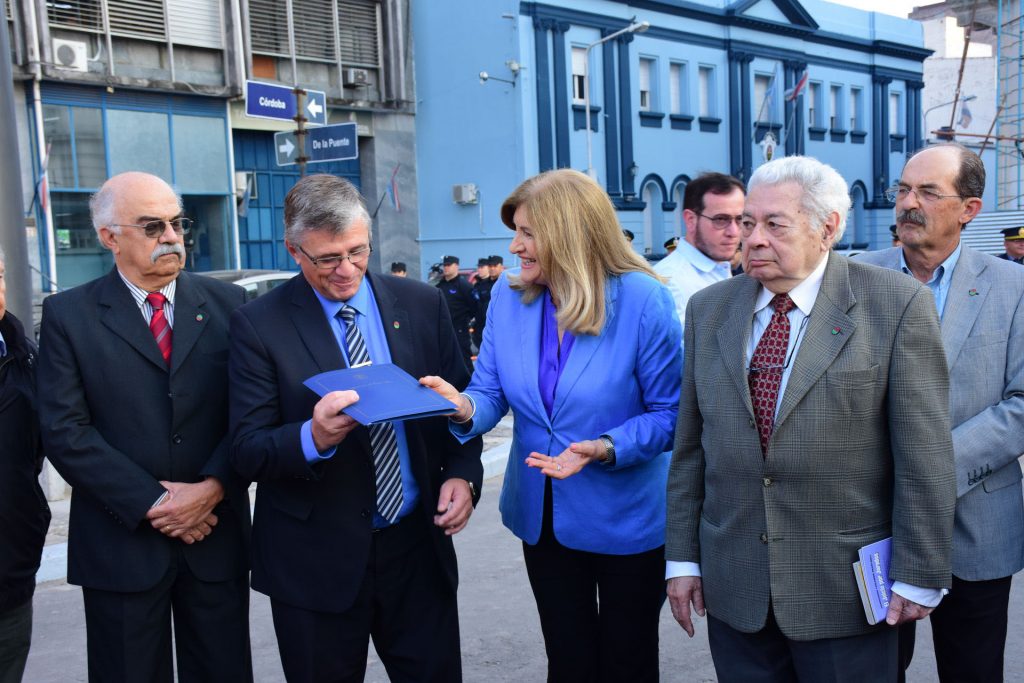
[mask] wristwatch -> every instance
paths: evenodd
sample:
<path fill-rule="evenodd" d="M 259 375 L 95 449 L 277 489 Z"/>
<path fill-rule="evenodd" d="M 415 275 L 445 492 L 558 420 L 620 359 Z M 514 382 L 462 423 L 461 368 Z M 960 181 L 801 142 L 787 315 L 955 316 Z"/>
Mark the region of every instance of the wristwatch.
<path fill-rule="evenodd" d="M 601 462 L 605 465 L 610 467 L 615 465 L 616 461 L 616 453 L 613 439 L 608 434 L 604 434 L 599 437 L 599 440 L 604 444 L 606 451 L 606 458 Z"/>

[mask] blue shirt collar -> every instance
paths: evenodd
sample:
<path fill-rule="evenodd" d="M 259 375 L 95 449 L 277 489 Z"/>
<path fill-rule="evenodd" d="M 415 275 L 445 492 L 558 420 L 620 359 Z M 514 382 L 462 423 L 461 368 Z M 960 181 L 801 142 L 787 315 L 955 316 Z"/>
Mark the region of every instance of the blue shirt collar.
<path fill-rule="evenodd" d="M 323 296 L 319 291 L 314 288 L 313 291 L 317 298 L 324 312 L 328 319 L 333 319 L 345 305 L 352 306 L 360 315 L 366 315 L 369 310 L 370 302 L 373 292 L 368 278 L 364 275 L 357 291 L 348 301 L 332 301 Z"/>
<path fill-rule="evenodd" d="M 0 357 L 5 357 L 7 354 L 7 346 L 2 334 L 0 331 Z"/>
<path fill-rule="evenodd" d="M 948 287 L 950 281 L 954 270 L 962 251 L 962 240 L 953 252 L 936 269 L 931 278 L 926 284 L 931 286 L 936 285 L 943 287 Z M 899 251 L 899 263 L 901 271 L 909 275 L 913 275 L 906 262 L 902 247 Z"/>

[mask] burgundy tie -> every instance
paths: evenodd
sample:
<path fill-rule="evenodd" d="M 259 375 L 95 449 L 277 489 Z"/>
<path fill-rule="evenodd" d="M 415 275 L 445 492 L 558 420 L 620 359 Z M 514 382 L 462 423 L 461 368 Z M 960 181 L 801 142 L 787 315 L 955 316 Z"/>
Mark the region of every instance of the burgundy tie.
<path fill-rule="evenodd" d="M 768 443 L 774 429 L 774 418 L 789 340 L 790 324 L 787 314 L 796 306 L 787 293 L 773 297 L 771 304 L 775 311 L 754 352 L 750 362 L 749 383 L 755 417 L 760 439 L 762 454 L 766 453 Z"/>
<path fill-rule="evenodd" d="M 165 363 L 169 366 L 172 346 L 172 331 L 163 311 L 166 300 L 163 294 L 156 292 L 147 294 L 147 300 L 154 311 L 150 323 L 150 330 L 153 335 Z"/>

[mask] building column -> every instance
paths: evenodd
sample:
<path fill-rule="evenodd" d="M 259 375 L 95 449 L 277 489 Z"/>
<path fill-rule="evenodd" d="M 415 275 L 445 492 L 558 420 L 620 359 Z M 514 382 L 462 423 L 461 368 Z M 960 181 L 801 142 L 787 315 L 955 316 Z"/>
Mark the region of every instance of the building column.
<path fill-rule="evenodd" d="M 873 79 L 872 118 L 873 174 L 872 182 L 873 202 L 885 206 L 889 203 L 884 196 L 884 192 L 889 183 L 889 160 L 890 148 L 888 86 L 892 79 L 875 75 Z"/>
<path fill-rule="evenodd" d="M 622 193 L 627 205 L 640 201 L 636 196 L 635 181 L 631 171 L 634 161 L 633 134 L 634 126 L 632 111 L 629 45 L 633 40 L 633 34 L 627 33 L 616 39 L 618 46 L 619 98 L 619 108 L 621 119 L 621 133 L 620 137 L 621 161 L 620 169 L 622 180 Z"/>
<path fill-rule="evenodd" d="M 742 52 L 734 52 L 730 50 L 728 66 L 730 159 L 731 174 L 745 182 L 750 177 L 752 165 L 751 133 L 752 125 L 750 81 L 750 64 L 755 56 Z"/>
<path fill-rule="evenodd" d="M 619 148 L 618 131 L 619 125 L 618 116 L 617 87 L 615 61 L 615 44 L 613 40 L 602 44 L 603 99 L 604 127 L 604 144 L 606 175 L 606 189 L 610 197 L 614 199 L 621 198 L 622 190 L 619 157 Z M 611 34 L 612 30 L 606 29 L 601 32 L 601 38 Z"/>
<path fill-rule="evenodd" d="M 798 97 L 792 100 L 784 100 L 784 113 L 783 130 L 785 150 L 785 155 L 803 155 L 805 150 L 805 141 L 803 119 L 803 108 L 800 104 L 802 100 Z M 784 77 L 785 91 L 795 87 L 807 67 L 806 63 L 787 61 L 784 68 L 785 78 Z"/>
<path fill-rule="evenodd" d="M 539 155 L 539 172 L 554 169 L 553 144 L 553 132 L 551 119 L 552 111 L 549 56 L 548 51 L 549 40 L 548 33 L 554 22 L 533 18 L 535 48 L 537 100 L 537 128 Z"/>
<path fill-rule="evenodd" d="M 569 99 L 568 67 L 566 60 L 566 49 L 565 34 L 570 25 L 565 22 L 554 22 L 552 26 L 552 57 L 554 101 L 554 123 L 555 129 L 556 163 L 558 168 L 567 168 L 572 166 L 570 156 Z"/>
<path fill-rule="evenodd" d="M 923 134 L 921 118 L 922 114 L 921 105 L 921 93 L 925 83 L 919 81 L 906 81 L 907 99 L 906 111 L 907 119 L 907 146 L 906 150 L 908 157 L 923 147 Z"/>

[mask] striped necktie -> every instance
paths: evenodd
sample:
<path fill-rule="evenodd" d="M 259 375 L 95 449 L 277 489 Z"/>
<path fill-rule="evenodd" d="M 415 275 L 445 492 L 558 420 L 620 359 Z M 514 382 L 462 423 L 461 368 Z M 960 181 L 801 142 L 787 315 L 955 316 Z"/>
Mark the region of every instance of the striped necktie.
<path fill-rule="evenodd" d="M 390 523 L 394 523 L 403 504 L 403 496 L 400 465 L 395 432 L 391 422 L 381 422 L 369 425 L 370 439 L 374 460 L 377 493 L 376 498 L 377 508 L 382 517 Z M 350 366 L 368 363 L 370 359 L 364 339 L 355 322 L 356 310 L 346 304 L 338 314 L 345 324 L 346 332 L 345 337 Z"/>
<path fill-rule="evenodd" d="M 149 326 L 161 354 L 165 362 L 169 367 L 172 347 L 172 331 L 164 312 L 164 306 L 166 302 L 165 296 L 159 292 L 152 292 L 147 295 L 147 300 L 153 311 Z"/>

